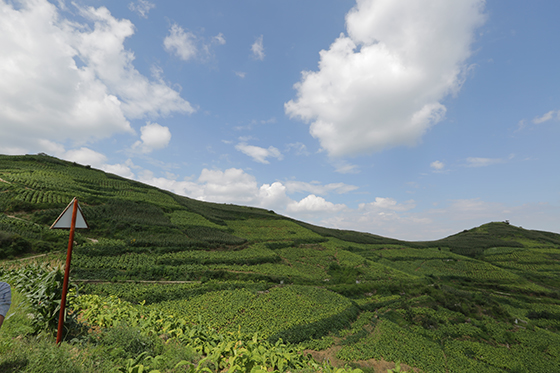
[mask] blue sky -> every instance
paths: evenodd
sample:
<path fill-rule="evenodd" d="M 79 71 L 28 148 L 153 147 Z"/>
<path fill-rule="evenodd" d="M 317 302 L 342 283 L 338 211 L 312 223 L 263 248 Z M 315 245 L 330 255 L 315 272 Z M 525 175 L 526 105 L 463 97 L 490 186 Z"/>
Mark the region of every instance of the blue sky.
<path fill-rule="evenodd" d="M 116 2 L 97 0 L 58 1 L 34 0 L 0 2 L 0 154 L 33 154 L 41 152 L 85 164 L 200 200 L 263 207 L 284 215 L 323 226 L 362 231 L 408 240 L 438 239 L 487 222 L 508 220 L 514 225 L 560 233 L 560 83 L 559 1 L 411 1 L 399 0 L 171 1 L 139 0 Z"/>

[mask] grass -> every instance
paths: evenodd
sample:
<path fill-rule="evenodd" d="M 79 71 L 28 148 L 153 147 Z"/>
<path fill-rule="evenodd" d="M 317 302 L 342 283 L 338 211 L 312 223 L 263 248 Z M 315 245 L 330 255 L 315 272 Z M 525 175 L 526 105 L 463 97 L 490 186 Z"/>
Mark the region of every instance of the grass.
<path fill-rule="evenodd" d="M 199 355 L 191 349 L 174 343 L 167 343 L 155 336 L 148 336 L 144 335 L 134 328 L 116 328 L 71 342 L 63 341 L 58 347 L 55 342 L 56 338 L 52 333 L 44 332 L 38 335 L 33 334 L 33 329 L 27 315 L 29 310 L 25 302 L 25 297 L 14 290 L 12 296 L 12 304 L 5 321 L 0 331 L 0 372 L 5 373 L 93 373 L 114 372 L 116 368 L 126 366 L 128 359 L 136 358 L 142 352 L 147 352 L 152 356 L 161 355 L 157 368 L 164 372 L 176 372 L 173 368 L 179 361 L 186 360 L 195 362 L 200 359 Z"/>

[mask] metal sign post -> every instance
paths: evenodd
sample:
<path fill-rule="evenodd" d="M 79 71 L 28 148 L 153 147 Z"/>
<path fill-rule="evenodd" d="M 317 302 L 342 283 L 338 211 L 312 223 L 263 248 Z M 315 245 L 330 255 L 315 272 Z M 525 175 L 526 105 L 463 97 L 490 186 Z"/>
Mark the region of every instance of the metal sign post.
<path fill-rule="evenodd" d="M 81 211 L 77 198 L 74 198 L 71 202 L 53 224 L 50 228 L 53 229 L 70 229 L 68 248 L 65 269 L 59 318 L 56 343 L 59 344 L 62 338 L 65 315 L 66 298 L 68 287 L 70 266 L 74 239 L 74 233 L 76 228 L 89 228 L 89 227 Z M 70 205 L 73 208 L 70 210 Z"/>

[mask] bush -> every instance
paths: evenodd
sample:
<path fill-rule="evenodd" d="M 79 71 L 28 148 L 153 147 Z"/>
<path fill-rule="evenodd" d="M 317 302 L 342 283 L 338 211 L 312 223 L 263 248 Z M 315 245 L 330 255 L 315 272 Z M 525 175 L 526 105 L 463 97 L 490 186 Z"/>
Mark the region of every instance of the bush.
<path fill-rule="evenodd" d="M 141 353 L 146 352 L 151 356 L 155 356 L 161 354 L 163 349 L 163 341 L 154 335 L 143 334 L 140 329 L 124 325 L 107 329 L 101 336 L 99 340 L 100 344 L 109 349 L 111 356 L 118 358 L 130 358 L 135 357 Z"/>
<path fill-rule="evenodd" d="M 0 248 L 2 248 L 6 247 L 10 245 L 13 239 L 14 234 L 12 233 L 7 232 L 3 231 L 0 231 Z"/>
<path fill-rule="evenodd" d="M 25 253 L 31 251 L 32 244 L 24 238 L 16 234 L 4 234 L 0 238 L 0 259 L 6 258 Z"/>
<path fill-rule="evenodd" d="M 5 271 L 0 270 L 0 279 L 9 283 L 15 289 L 26 296 L 32 319 L 32 324 L 36 332 L 47 330 L 53 331 L 57 329 L 58 323 L 62 290 L 64 275 L 60 268 L 48 268 L 45 266 L 39 266 L 35 264 L 15 270 Z M 67 333 L 77 326 L 77 322 L 73 319 L 72 315 L 67 315 L 65 326 Z M 77 286 L 68 284 L 70 289 Z"/>
<path fill-rule="evenodd" d="M 53 251 L 54 249 L 53 245 L 51 243 L 40 241 L 41 242 L 36 242 L 33 246 L 33 250 L 36 252 L 41 253 L 45 253 Z"/>
<path fill-rule="evenodd" d="M 18 212 L 22 211 L 26 212 L 30 212 L 34 209 L 34 205 L 32 203 L 25 201 L 17 200 L 13 200 L 6 206 L 6 211 L 11 212 Z"/>

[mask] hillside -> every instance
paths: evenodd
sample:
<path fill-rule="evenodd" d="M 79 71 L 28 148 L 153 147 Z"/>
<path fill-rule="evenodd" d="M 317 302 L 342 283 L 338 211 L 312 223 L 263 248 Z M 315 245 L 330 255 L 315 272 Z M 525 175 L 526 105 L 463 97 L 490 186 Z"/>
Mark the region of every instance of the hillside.
<path fill-rule="evenodd" d="M 91 229 L 77 232 L 71 275 L 82 297 L 103 304 L 115 296 L 139 313 L 164 312 L 191 325 L 209 325 L 221 333 L 256 333 L 273 344 L 281 339 L 307 349 L 317 360 L 325 356 L 341 365 L 348 363 L 367 371 L 386 371 L 386 362 L 402 362 L 421 371 L 442 372 L 560 371 L 560 234 L 517 228 L 505 222 L 488 223 L 436 241 L 407 242 L 359 232 L 323 228 L 285 217 L 264 209 L 198 201 L 90 168 L 44 155 L 25 156 L 0 156 L 0 258 L 5 269 L 13 265 L 13 259 L 49 254 L 42 259 L 51 261 L 64 258 L 69 233 L 48 229 L 74 196 L 78 198 Z M 93 303 L 81 302 L 84 311 Z"/>

